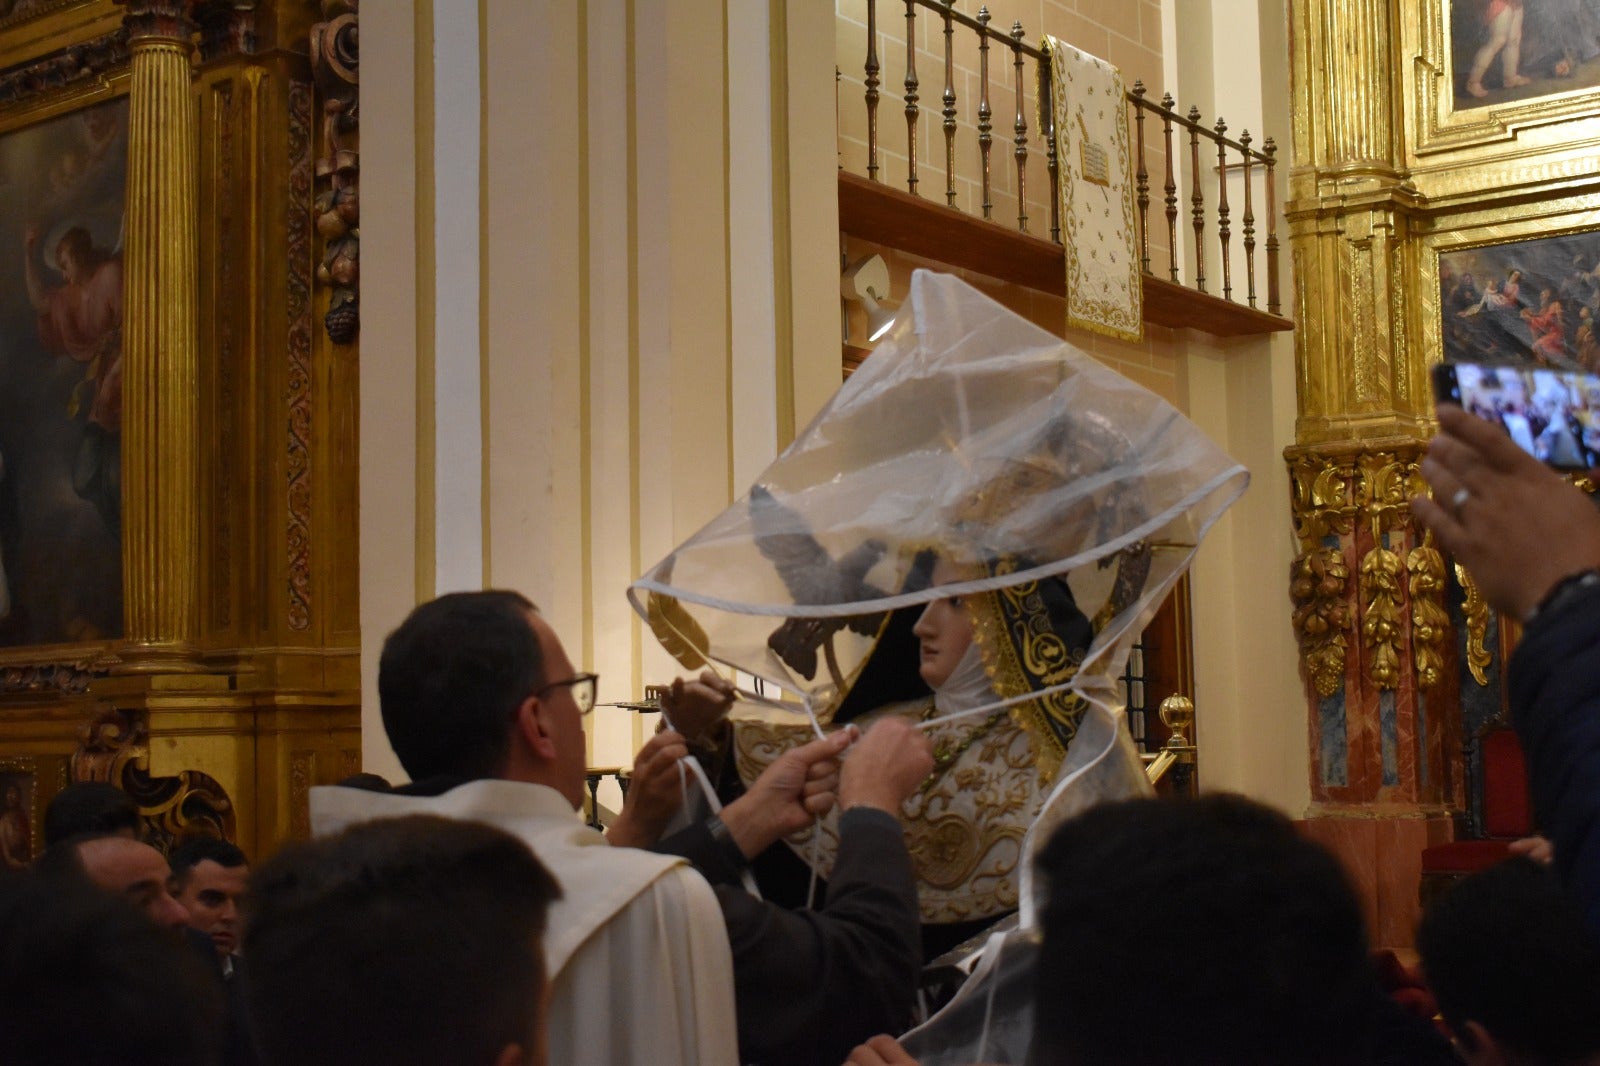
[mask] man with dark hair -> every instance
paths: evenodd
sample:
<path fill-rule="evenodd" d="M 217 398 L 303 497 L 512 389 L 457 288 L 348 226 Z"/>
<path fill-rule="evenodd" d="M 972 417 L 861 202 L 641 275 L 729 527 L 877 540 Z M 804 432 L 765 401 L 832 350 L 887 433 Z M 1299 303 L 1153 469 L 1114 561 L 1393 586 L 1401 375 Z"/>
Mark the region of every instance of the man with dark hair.
<path fill-rule="evenodd" d="M 1584 1066 L 1600 1062 L 1600 952 L 1584 930 L 1582 917 L 1549 867 L 1519 856 L 1463 879 L 1429 908 L 1419 928 L 1418 945 L 1428 983 L 1467 1063 L 1477 1066 Z"/>
<path fill-rule="evenodd" d="M 30 873 L 0 877 L 0 1059 L 11 1066 L 211 1066 L 218 1061 L 222 992 L 194 953 L 169 931 L 158 927 L 130 907 L 71 873 L 50 877 Z"/>
<path fill-rule="evenodd" d="M 46 808 L 42 828 L 46 848 L 67 838 L 89 835 L 120 835 L 132 839 L 139 839 L 140 821 L 136 804 L 126 792 L 105 782 L 86 781 L 69 784 L 52 798 Z"/>
<path fill-rule="evenodd" d="M 367 1062 L 387 1066 L 541 1066 L 546 1061 L 542 1003 L 545 982 L 541 949 L 548 905 L 561 894 L 553 878 L 519 839 L 488 825 L 419 815 L 358 824 L 337 835 L 283 849 L 258 871 L 251 890 L 252 920 L 246 933 L 250 970 L 249 1010 L 265 1062 L 285 1066 L 348 1066 Z"/>
<path fill-rule="evenodd" d="M 1286 817 L 1241 797 L 1216 794 L 1195 800 L 1132 800 L 1100 805 L 1062 825 L 1037 860 L 1049 897 L 1042 913 L 1033 1053 L 1036 1062 L 1096 1066 L 1138 1066 L 1172 1062 L 1226 1063 L 1232 1066 L 1341 1066 L 1368 1061 L 1375 996 L 1359 905 L 1339 865 L 1325 850 L 1299 837 Z"/>
<path fill-rule="evenodd" d="M 552 1062 L 666 1063 L 840 1061 L 853 1043 L 908 1017 L 917 969 L 919 931 L 910 863 L 895 812 L 932 768 L 927 740 L 904 725 L 874 728 L 854 749 L 840 777 L 841 848 L 825 907 L 804 915 L 754 900 L 736 885 L 713 888 L 681 858 L 607 844 L 575 817 L 585 792 L 584 715 L 595 705 L 595 676 L 576 672 L 558 638 L 529 601 L 513 592 L 451 594 L 420 606 L 387 640 L 379 663 L 379 688 L 385 731 L 414 784 L 388 795 L 338 787 L 312 790 L 313 831 L 322 834 L 368 819 L 424 812 L 499 825 L 526 842 L 564 887 L 543 946 L 551 986 L 549 1028 Z M 854 734 L 843 732 L 795 750 L 772 768 L 773 777 L 722 812 L 730 846 L 753 855 L 812 820 L 806 786 L 812 766 L 838 757 Z M 840 1018 L 848 1008 L 871 1019 Z"/>
<path fill-rule="evenodd" d="M 208 936 L 214 945 L 225 977 L 231 977 L 238 960 L 236 955 L 241 929 L 240 905 L 250 877 L 250 871 L 245 855 L 236 845 L 214 837 L 197 836 L 183 840 L 170 851 L 171 883 L 175 898 L 188 910 L 190 927 Z"/>

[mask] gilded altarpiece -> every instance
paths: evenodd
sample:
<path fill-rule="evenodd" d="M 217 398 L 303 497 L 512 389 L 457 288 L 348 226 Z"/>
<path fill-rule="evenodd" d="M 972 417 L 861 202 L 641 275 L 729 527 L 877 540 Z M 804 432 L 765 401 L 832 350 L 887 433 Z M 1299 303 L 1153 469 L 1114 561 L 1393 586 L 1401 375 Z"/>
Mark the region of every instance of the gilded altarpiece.
<path fill-rule="evenodd" d="M 0 647 L 0 763 L 14 770 L 24 806 L 35 814 L 67 780 L 110 780 L 137 799 L 151 838 L 162 844 L 192 831 L 228 836 L 254 856 L 306 828 L 306 790 L 355 772 L 359 763 L 357 543 L 349 517 L 357 503 L 357 384 L 355 239 L 354 0 L 57 0 L 0 20 L 0 137 L 109 107 L 125 109 L 127 203 L 119 224 L 90 234 L 122 263 L 120 480 L 121 620 L 116 627 Z M 345 63 L 340 78 L 325 79 L 311 52 L 325 44 Z M 0 232 L 29 224 L 0 202 Z M 332 221 L 330 179 L 344 192 Z M 68 240 L 44 229 L 39 243 L 57 247 Z M 338 22 L 338 42 L 320 31 Z"/>
<path fill-rule="evenodd" d="M 1464 742 L 1502 704 L 1500 627 L 1464 574 L 1412 525 L 1407 499 L 1425 488 L 1416 470 L 1435 427 L 1428 373 L 1442 355 L 1440 257 L 1475 248 L 1600 228 L 1600 180 L 1591 164 L 1600 127 L 1600 92 L 1583 78 L 1553 82 L 1545 96 L 1467 92 L 1470 70 L 1457 70 L 1449 36 L 1456 0 L 1395 5 L 1382 0 L 1292 0 L 1293 144 L 1288 213 L 1294 267 L 1299 411 L 1295 444 L 1286 451 L 1293 487 L 1292 512 L 1300 550 L 1290 580 L 1293 621 L 1300 649 L 1312 745 L 1307 831 L 1342 855 L 1364 894 L 1378 944 L 1409 945 L 1415 925 L 1421 850 L 1450 839 L 1465 823 Z"/>

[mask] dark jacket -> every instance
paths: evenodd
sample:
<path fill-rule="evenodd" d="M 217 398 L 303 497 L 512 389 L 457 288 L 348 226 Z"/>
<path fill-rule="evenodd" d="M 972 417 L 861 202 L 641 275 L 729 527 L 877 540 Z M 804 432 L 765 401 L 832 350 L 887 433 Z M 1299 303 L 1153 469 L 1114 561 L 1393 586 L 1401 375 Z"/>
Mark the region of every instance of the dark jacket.
<path fill-rule="evenodd" d="M 756 899 L 741 886 L 741 868 L 719 849 L 703 825 L 691 827 L 665 840 L 657 849 L 689 858 L 712 884 L 724 914 L 733 955 L 741 1061 L 768 1066 L 837 1065 L 858 1045 L 877 1033 L 899 1033 L 909 1026 L 921 963 L 920 930 L 914 873 L 898 819 L 884 811 L 859 807 L 840 816 L 837 858 L 822 901 L 815 910 L 789 909 Z"/>
<path fill-rule="evenodd" d="M 1528 626 L 1508 668 L 1509 699 L 1514 725 L 1526 753 L 1535 820 L 1552 841 L 1557 871 L 1582 913 L 1590 933 L 1600 940 L 1600 587 L 1581 588 L 1535 618 Z"/>

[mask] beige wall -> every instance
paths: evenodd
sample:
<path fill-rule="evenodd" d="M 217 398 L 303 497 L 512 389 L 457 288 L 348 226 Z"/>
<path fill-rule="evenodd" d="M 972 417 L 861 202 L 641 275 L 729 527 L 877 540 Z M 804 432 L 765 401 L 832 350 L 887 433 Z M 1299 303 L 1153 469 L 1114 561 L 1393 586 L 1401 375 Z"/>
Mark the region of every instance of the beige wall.
<path fill-rule="evenodd" d="M 837 215 L 832 186 L 831 17 L 815 5 L 714 0 L 556 0 L 530 5 L 392 0 L 363 12 L 363 165 L 376 179 L 365 212 L 361 534 L 365 759 L 371 770 L 399 773 L 383 739 L 373 682 L 380 641 L 414 603 L 455 587 L 517 587 L 541 604 L 579 668 L 602 673 L 601 700 L 629 699 L 676 672 L 626 608 L 625 585 L 721 509 L 838 384 L 837 329 L 807 308 L 836 302 Z M 591 723 L 591 762 L 625 766 L 652 724 L 621 710 L 598 708 Z"/>
<path fill-rule="evenodd" d="M 838 381 L 836 163 L 865 155 L 846 101 L 860 39 L 846 26 L 864 6 L 841 0 L 837 16 L 806 0 L 556 0 L 528 5 L 392 0 L 363 13 L 363 171 L 372 175 L 364 209 L 361 571 L 366 764 L 393 774 L 372 685 L 380 639 L 414 603 L 449 588 L 490 584 L 521 588 L 542 604 L 579 666 L 603 673 L 602 700 L 629 698 L 675 671 L 625 608 L 625 584 L 725 505 L 831 394 Z M 1210 786 L 1242 788 L 1297 813 L 1304 808 L 1305 716 L 1295 675 L 1284 582 L 1291 550 L 1280 452 L 1292 433 L 1292 357 L 1282 339 L 1221 348 L 1203 335 L 1158 330 L 1138 346 L 1074 337 L 1095 355 L 1183 406 L 1253 470 L 1254 486 L 1207 546 L 1196 568 L 1196 648 L 1204 778 Z M 1161 48 L 1163 18 L 1177 26 L 1179 42 L 1212 39 L 1190 28 L 1225 3 L 1029 2 L 990 4 L 998 23 L 1043 27 L 1110 58 L 1159 93 L 1187 69 Z M 1270 108 L 1287 90 L 1281 70 L 1256 70 L 1233 54 L 1207 84 L 1218 103 L 1234 85 L 1276 130 L 1288 127 Z M 650 723 L 604 708 L 592 722 L 592 762 L 625 765 Z M 1008 164 L 1014 101 L 994 88 L 997 159 Z M 995 294 L 1041 323 L 1059 320 L 1055 301 L 1003 290 Z M 942 94 L 942 38 L 938 63 L 920 59 L 925 104 Z M 903 112 L 886 97 L 879 116 L 904 130 Z M 929 178 L 942 189 L 942 134 Z M 1047 189 L 1041 163 L 1029 189 Z M 446 14 L 470 25 L 436 26 Z"/>

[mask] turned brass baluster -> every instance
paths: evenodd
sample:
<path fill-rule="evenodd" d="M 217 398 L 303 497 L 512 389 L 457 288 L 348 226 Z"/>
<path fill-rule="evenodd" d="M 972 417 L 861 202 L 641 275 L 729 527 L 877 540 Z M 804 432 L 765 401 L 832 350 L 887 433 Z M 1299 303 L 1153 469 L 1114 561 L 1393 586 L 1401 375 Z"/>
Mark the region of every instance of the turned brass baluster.
<path fill-rule="evenodd" d="M 1195 287 L 1201 292 L 1206 292 L 1204 265 L 1203 238 L 1204 218 L 1204 202 L 1199 149 L 1199 135 L 1201 114 L 1197 106 L 1192 106 L 1188 114 L 1191 145 L 1192 223 L 1195 232 L 1196 254 L 1196 278 Z"/>
<path fill-rule="evenodd" d="M 1220 116 L 1214 126 L 1217 137 L 1219 192 L 1218 214 L 1219 220 L 1220 257 L 1223 279 L 1223 298 L 1231 301 L 1231 274 L 1229 212 L 1227 185 L 1226 143 L 1224 138 L 1227 128 L 1224 120 Z"/>
<path fill-rule="evenodd" d="M 987 220 L 992 218 L 992 180 L 991 176 L 992 112 L 989 97 L 989 37 L 988 24 L 991 18 L 987 5 L 980 7 L 977 19 L 980 25 L 980 101 L 978 111 L 978 136 L 981 160 L 982 180 L 982 203 L 983 217 Z"/>
<path fill-rule="evenodd" d="M 1028 229 L 1025 197 L 1027 141 L 1027 125 L 1024 107 L 1023 55 L 1021 49 L 1024 31 L 1020 21 L 1015 21 L 1011 33 L 1015 72 L 1016 116 L 1014 126 L 1014 155 L 1017 172 L 1018 227 L 1020 231 L 1026 233 Z"/>
<path fill-rule="evenodd" d="M 1166 174 L 1164 187 L 1169 246 L 1169 260 L 1170 280 L 1178 283 L 1180 275 L 1176 256 L 1178 250 L 1177 235 L 1178 203 L 1178 188 L 1175 175 L 1175 155 L 1173 133 L 1173 119 L 1175 102 L 1170 93 L 1165 93 L 1162 102 L 1164 131 Z"/>
<path fill-rule="evenodd" d="M 868 42 L 865 66 L 865 97 L 867 112 L 868 154 L 868 178 L 877 182 L 878 176 L 877 110 L 879 101 L 880 67 L 876 45 L 877 36 L 876 23 L 876 0 L 867 0 L 867 22 Z"/>
<path fill-rule="evenodd" d="M 1275 315 L 1280 313 L 1279 275 L 1278 264 L 1279 246 L 1276 229 L 1275 190 L 1275 158 L 1276 146 L 1273 138 L 1269 136 L 1264 140 L 1266 200 L 1266 208 L 1268 220 L 1268 234 L 1266 244 L 1267 264 L 1268 312 Z"/>
<path fill-rule="evenodd" d="M 1244 202 L 1243 229 L 1243 243 L 1246 255 L 1247 291 L 1247 300 L 1250 307 L 1255 308 L 1257 304 L 1254 263 L 1253 255 L 1256 243 L 1254 237 L 1254 218 L 1252 206 L 1252 169 L 1253 157 L 1250 150 L 1251 136 L 1247 129 L 1241 134 L 1240 142 L 1243 147 Z"/>
<path fill-rule="evenodd" d="M 954 208 L 956 197 L 954 174 L 955 160 L 954 142 L 956 130 L 956 96 L 953 80 L 953 35 L 952 6 L 955 0 L 944 0 L 943 22 L 945 43 L 944 56 L 945 83 L 943 97 L 943 125 L 946 147 L 947 195 L 947 205 Z"/>
<path fill-rule="evenodd" d="M 1135 116 L 1137 148 L 1136 199 L 1138 207 L 1138 228 L 1141 253 L 1140 264 L 1142 273 L 1150 274 L 1150 261 L 1147 219 L 1149 200 L 1149 186 L 1144 137 L 1144 98 L 1147 91 L 1141 80 L 1136 80 L 1132 93 L 1135 98 L 1134 112 Z"/>
<path fill-rule="evenodd" d="M 918 79 L 915 67 L 916 48 L 915 41 L 916 0 L 906 0 L 906 37 L 907 71 L 904 83 L 905 89 L 905 112 L 908 132 L 907 141 L 908 169 L 907 188 L 912 195 L 918 195 L 918 130 L 919 108 Z"/>

